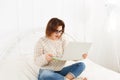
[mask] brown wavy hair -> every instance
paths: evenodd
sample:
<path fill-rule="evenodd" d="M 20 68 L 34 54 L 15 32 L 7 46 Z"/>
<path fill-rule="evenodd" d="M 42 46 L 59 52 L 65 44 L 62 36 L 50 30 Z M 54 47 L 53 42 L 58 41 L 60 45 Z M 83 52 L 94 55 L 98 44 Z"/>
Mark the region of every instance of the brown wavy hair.
<path fill-rule="evenodd" d="M 63 21 L 57 18 L 53 18 L 49 20 L 46 28 L 46 35 L 47 37 L 51 36 L 52 33 L 56 31 L 59 26 L 62 26 L 62 32 L 61 36 L 63 34 L 65 29 L 65 25 Z"/>

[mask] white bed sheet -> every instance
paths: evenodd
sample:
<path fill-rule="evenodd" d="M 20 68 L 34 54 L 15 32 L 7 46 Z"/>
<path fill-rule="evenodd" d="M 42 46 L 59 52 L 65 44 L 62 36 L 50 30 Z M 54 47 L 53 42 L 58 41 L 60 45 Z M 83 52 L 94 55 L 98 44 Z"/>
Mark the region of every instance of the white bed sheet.
<path fill-rule="evenodd" d="M 0 80 L 37 80 L 37 77 L 39 69 L 34 63 L 33 60 L 33 55 L 25 55 L 27 56 L 23 56 L 15 57 L 17 56 L 12 57 L 0 62 Z M 92 62 L 91 60 L 87 59 L 83 61 L 86 65 L 86 69 L 85 70 L 81 75 L 81 76 L 85 76 L 89 79 L 87 80 L 120 80 L 120 74 L 116 72 L 112 71 L 101 66 Z M 66 64 L 67 65 L 71 65 L 69 64 L 76 63 L 72 61 L 68 61 Z"/>
<path fill-rule="evenodd" d="M 4 48 L 6 49 L 4 50 L 9 49 L 6 52 L 6 54 L 5 58 L 3 58 L 0 62 L 0 80 L 37 80 L 37 76 L 39 71 L 39 68 L 35 65 L 33 61 L 34 47 L 36 43 L 36 42 L 39 38 L 39 37 L 44 34 L 40 33 L 39 34 L 39 30 L 41 30 L 42 33 L 43 31 L 42 29 L 36 29 L 38 30 L 37 33 L 35 29 L 35 33 L 30 31 L 30 33 L 29 33 L 24 36 L 19 39 L 21 40 L 15 41 L 17 39 L 13 39 L 13 43 L 15 44 L 11 44 L 11 47 Z M 84 72 L 80 75 L 82 76 L 86 76 L 88 79 L 89 80 L 120 80 L 120 73 L 115 72 L 105 68 L 101 66 L 96 64 L 90 60 L 88 59 L 84 60 L 84 61 L 86 65 L 86 68 Z M 75 62 L 72 61 L 70 61 L 65 64 L 67 65 L 69 65 Z"/>

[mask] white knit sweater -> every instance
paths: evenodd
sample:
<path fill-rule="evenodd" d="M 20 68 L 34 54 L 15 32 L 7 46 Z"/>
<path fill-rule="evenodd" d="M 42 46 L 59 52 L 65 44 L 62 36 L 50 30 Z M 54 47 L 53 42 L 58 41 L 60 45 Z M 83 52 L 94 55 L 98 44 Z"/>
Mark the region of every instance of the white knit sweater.
<path fill-rule="evenodd" d="M 36 65 L 39 66 L 40 69 L 48 69 L 52 70 L 57 71 L 61 70 L 65 64 L 66 61 L 54 60 L 53 60 L 50 62 L 47 61 L 44 54 L 49 53 L 50 53 L 59 58 L 63 55 L 63 51 L 66 44 L 66 42 L 65 38 L 61 37 L 59 40 L 55 41 L 50 39 L 46 37 L 41 37 L 37 43 L 35 49 L 34 60 Z"/>

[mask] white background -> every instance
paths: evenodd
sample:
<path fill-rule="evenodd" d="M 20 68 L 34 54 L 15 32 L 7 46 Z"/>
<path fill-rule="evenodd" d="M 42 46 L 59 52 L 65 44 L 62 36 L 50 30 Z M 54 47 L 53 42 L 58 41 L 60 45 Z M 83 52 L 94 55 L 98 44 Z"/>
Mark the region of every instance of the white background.
<path fill-rule="evenodd" d="M 73 35 L 77 40 L 82 41 L 88 42 L 92 42 L 93 44 L 88 57 L 93 61 L 110 69 L 120 72 L 120 41 L 120 5 L 120 1 L 118 0 L 0 0 L 0 56 L 4 56 L 3 52 L 5 51 L 4 47 L 9 46 L 8 42 L 11 42 L 12 38 L 19 34 L 20 33 L 21 34 L 28 30 L 32 29 L 36 29 L 41 27 L 45 28 L 47 23 L 49 19 L 53 17 L 57 17 L 61 19 L 65 22 L 66 26 L 66 27 L 65 31 L 71 35 Z"/>

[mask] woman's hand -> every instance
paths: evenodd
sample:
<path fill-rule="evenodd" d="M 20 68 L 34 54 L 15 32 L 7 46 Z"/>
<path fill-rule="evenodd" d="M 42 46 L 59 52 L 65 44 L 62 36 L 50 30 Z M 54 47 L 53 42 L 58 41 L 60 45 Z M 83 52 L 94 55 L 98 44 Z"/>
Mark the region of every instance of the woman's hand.
<path fill-rule="evenodd" d="M 45 54 L 46 60 L 49 62 L 53 60 L 53 54 Z"/>
<path fill-rule="evenodd" d="M 86 59 L 87 58 L 87 54 L 85 53 L 83 54 L 82 55 L 83 59 Z M 75 61 L 79 61 L 77 60 L 72 60 Z"/>
<path fill-rule="evenodd" d="M 85 53 L 82 55 L 83 59 L 86 59 L 87 58 L 87 54 Z"/>

